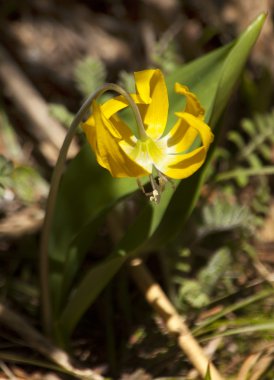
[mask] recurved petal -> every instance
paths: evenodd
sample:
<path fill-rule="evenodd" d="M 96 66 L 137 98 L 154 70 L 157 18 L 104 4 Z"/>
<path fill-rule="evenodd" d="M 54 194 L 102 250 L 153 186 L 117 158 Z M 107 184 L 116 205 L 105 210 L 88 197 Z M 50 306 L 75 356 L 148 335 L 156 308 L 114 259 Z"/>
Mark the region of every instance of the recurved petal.
<path fill-rule="evenodd" d="M 140 98 L 142 103 L 149 104 L 151 101 L 151 88 L 150 84 L 151 80 L 154 75 L 156 70 L 152 69 L 148 70 L 139 71 L 134 73 L 136 91 Z"/>
<path fill-rule="evenodd" d="M 189 113 L 183 112 L 181 113 L 179 112 L 175 114 L 178 116 L 185 122 L 189 125 L 189 127 L 197 131 L 201 139 L 202 146 L 204 147 L 206 151 L 207 151 L 214 138 L 214 136 L 210 128 L 205 122 Z"/>
<path fill-rule="evenodd" d="M 189 113 L 203 120 L 205 111 L 204 110 L 195 94 L 191 92 L 190 91 L 188 87 L 180 84 L 179 83 L 175 83 L 175 92 L 184 95 L 186 98 L 186 103 L 185 112 Z"/>
<path fill-rule="evenodd" d="M 95 131 L 88 131 L 88 125 L 84 127 L 86 133 L 89 141 L 96 155 L 98 163 L 109 171 L 113 177 L 138 177 L 147 175 L 147 172 L 141 167 L 127 156 L 120 147 L 119 144 L 120 139 L 114 136 L 109 130 L 117 129 L 118 120 L 114 120 L 115 126 L 110 120 L 106 119 L 104 115 L 100 110 L 100 106 L 96 103 L 94 106 L 94 125 Z M 120 134 L 121 138 L 129 139 L 128 129 L 124 129 L 123 123 L 120 127 Z"/>
<path fill-rule="evenodd" d="M 117 113 L 123 109 L 129 106 L 127 99 L 126 99 L 121 95 L 117 96 L 108 100 L 104 103 L 100 105 L 101 109 L 104 114 L 106 118 L 110 118 Z M 136 104 L 144 104 L 144 102 L 142 98 L 137 94 L 129 94 L 133 100 Z"/>
<path fill-rule="evenodd" d="M 146 130 L 147 135 L 153 139 L 157 139 L 161 137 L 165 129 L 168 115 L 168 95 L 163 73 L 158 69 L 155 70 L 147 70 L 135 73 L 136 86 L 137 94 L 143 101 L 147 106 L 140 105 L 140 110 L 142 115 Z"/>
<path fill-rule="evenodd" d="M 181 179 L 186 178 L 190 176 L 199 169 L 204 162 L 206 157 L 206 150 L 203 146 L 189 153 L 185 154 L 172 155 L 168 155 L 165 160 L 160 162 L 156 164 L 157 169 L 170 178 L 177 179 Z"/>
<path fill-rule="evenodd" d="M 167 149 L 168 153 L 175 153 L 173 154 L 181 153 L 189 149 L 192 145 L 199 134 L 196 128 L 194 128 L 187 122 L 179 116 L 178 120 L 174 126 L 169 132 L 163 139 L 166 141 Z"/>
<path fill-rule="evenodd" d="M 101 111 L 104 113 L 105 117 L 109 119 L 110 117 L 118 112 L 123 109 L 129 106 L 126 100 L 123 96 L 118 96 L 108 100 L 104 103 L 101 106 Z"/>
<path fill-rule="evenodd" d="M 81 126 L 86 135 L 86 137 L 94 152 L 96 153 L 96 132 L 94 116 L 92 115 L 93 116 L 89 117 L 87 121 L 83 123 L 82 124 Z"/>
<path fill-rule="evenodd" d="M 107 117 L 106 117 L 104 112 L 103 111 L 103 106 L 98 104 L 95 100 L 92 103 L 92 108 L 93 112 L 92 114 L 85 122 L 82 126 L 87 135 L 87 137 L 91 134 L 95 135 L 94 134 L 94 130 L 89 129 L 88 126 L 96 126 L 95 119 L 97 114 L 102 115 L 104 115 L 104 118 L 107 119 L 111 116 Z M 110 133 L 116 138 L 122 138 L 122 136 L 121 131 L 116 127 L 118 126 L 110 122 L 109 129 Z M 119 120 L 118 116 L 117 117 Z M 93 136 L 92 139 L 93 141 Z"/>

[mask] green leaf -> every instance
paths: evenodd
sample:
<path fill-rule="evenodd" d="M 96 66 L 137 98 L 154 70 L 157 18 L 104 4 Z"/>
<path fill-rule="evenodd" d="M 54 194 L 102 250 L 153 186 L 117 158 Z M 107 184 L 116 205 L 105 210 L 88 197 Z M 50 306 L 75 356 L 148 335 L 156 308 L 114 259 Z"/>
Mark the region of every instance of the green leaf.
<path fill-rule="evenodd" d="M 263 163 L 262 163 L 260 158 L 255 154 L 257 153 L 254 153 L 250 154 L 250 155 L 246 157 L 246 161 L 249 163 L 250 167 L 255 169 L 259 169 L 263 167 Z"/>
<path fill-rule="evenodd" d="M 221 133 L 222 124 L 216 125 L 218 119 L 224 110 L 233 89 L 240 76 L 242 69 L 250 51 L 257 39 L 264 22 L 266 15 L 263 14 L 258 17 L 234 43 L 224 48 L 226 52 L 226 55 L 220 63 L 220 56 L 216 56 L 216 61 L 213 65 L 209 71 L 214 71 L 214 81 L 211 75 L 206 76 L 206 72 L 203 72 L 204 76 L 202 81 L 197 84 L 197 91 L 194 85 L 191 89 L 197 94 L 199 99 L 206 99 L 208 106 L 208 110 L 206 116 L 209 121 L 209 125 L 215 126 L 214 131 L 216 137 Z M 216 140 L 209 152 L 206 162 L 201 169 L 189 178 L 180 182 L 165 212 L 164 217 L 159 220 L 159 225 L 152 237 L 150 244 L 159 246 L 165 243 L 172 237 L 178 233 L 190 215 L 198 198 L 200 190 L 206 176 L 207 167 L 210 162 L 216 143 Z M 180 82 L 185 83 L 187 79 L 182 75 L 176 79 Z M 194 65 L 197 72 L 197 77 L 199 77 L 198 67 Z M 205 64 L 204 60 L 202 67 L 204 70 Z M 186 74 L 190 74 L 188 69 Z M 200 86 L 203 81 L 203 87 Z M 210 81 L 214 82 L 213 86 Z"/>
<path fill-rule="evenodd" d="M 63 312 L 57 319 L 59 327 L 65 326 L 66 334 L 70 334 L 84 312 L 119 269 L 129 255 L 134 255 L 160 246 L 164 244 L 178 233 L 189 216 L 198 198 L 200 189 L 206 174 L 206 164 L 200 171 L 189 178 L 178 183 L 175 192 L 169 185 L 163 195 L 159 205 L 155 205 L 144 199 L 144 206 L 140 206 L 140 210 L 134 223 L 129 227 L 114 253 L 104 262 L 89 271 L 78 284 L 67 304 L 62 306 Z M 51 257 L 61 264 L 54 274 L 59 276 L 59 283 L 62 284 L 62 272 L 64 263 L 66 259 L 68 247 L 73 237 L 80 233 L 81 229 L 101 211 L 119 198 L 129 193 L 137 187 L 129 180 L 123 180 L 113 179 L 91 159 L 92 154 L 85 149 L 77 159 L 73 161 L 63 180 L 58 203 L 53 231 Z M 231 91 L 239 77 L 249 52 L 256 40 L 263 24 L 266 15 L 261 15 L 254 22 L 242 35 L 238 40 L 203 57 L 182 67 L 167 78 L 167 82 L 170 95 L 170 114 L 169 129 L 174 119 L 173 113 L 182 108 L 182 98 L 173 93 L 173 87 L 176 81 L 186 84 L 195 92 L 207 110 L 206 117 L 211 126 L 215 126 L 215 135 L 219 134 L 221 130 L 221 125 L 216 126 L 216 122 L 223 111 L 231 95 Z M 61 287 L 55 287 L 53 295 L 57 304 L 56 308 L 60 310 L 60 292 Z M 213 145 L 207 161 L 208 165 L 214 149 Z M 121 256 L 118 252 L 125 252 L 127 256 Z"/>
<path fill-rule="evenodd" d="M 126 256 L 124 252 L 119 252 L 121 253 L 112 255 L 104 261 L 89 270 L 84 276 L 76 290 L 72 295 L 71 301 L 69 301 L 60 318 L 55 325 L 56 335 L 60 337 L 61 341 L 65 338 L 69 336 L 84 313 L 89 305 L 93 303 L 93 302 L 113 277 L 119 270 L 126 260 Z"/>
<path fill-rule="evenodd" d="M 72 295 L 62 313 L 60 319 L 57 323 L 57 330 L 61 327 L 65 335 L 70 335 L 83 314 L 94 301 L 98 295 L 104 288 L 121 267 L 128 258 L 127 253 L 130 248 L 134 247 L 139 243 L 132 236 L 134 235 L 134 231 L 138 230 L 144 241 L 147 237 L 149 232 L 146 227 L 148 226 L 143 221 L 144 219 L 149 221 L 151 217 L 151 209 L 148 205 L 143 207 L 139 216 L 129 228 L 128 233 L 119 245 L 115 253 L 101 263 L 87 271 L 76 290 Z M 136 238 L 140 240 L 140 235 Z M 126 246 L 127 251 L 123 250 Z"/>
<path fill-rule="evenodd" d="M 238 149 L 239 150 L 243 149 L 245 145 L 245 142 L 243 138 L 239 133 L 235 131 L 231 131 L 228 135 L 228 139 L 236 145 Z"/>
<path fill-rule="evenodd" d="M 206 375 L 204 380 L 211 380 L 212 378 L 211 379 L 210 369 L 210 365 L 209 363 L 207 370 Z"/>
<path fill-rule="evenodd" d="M 268 323 L 262 323 L 264 324 L 259 323 L 251 325 L 239 327 L 240 328 L 233 328 L 229 329 L 226 331 L 222 332 L 218 332 L 215 334 L 210 336 L 210 340 L 213 338 L 218 337 L 222 337 L 236 335 L 240 335 L 242 339 L 242 334 L 250 334 L 255 332 L 270 331 L 272 332 L 274 329 L 274 322 L 269 321 Z M 206 338 L 201 341 L 206 341 L 207 339 Z"/>
<path fill-rule="evenodd" d="M 206 328 L 211 325 L 215 322 L 228 315 L 233 312 L 246 307 L 246 306 L 273 295 L 274 291 L 271 287 L 271 289 L 266 289 L 262 290 L 254 295 L 253 295 L 224 308 L 213 316 L 208 318 L 199 325 L 199 326 L 192 330 L 192 333 L 196 336 L 198 336 L 204 333 L 205 329 Z"/>
<path fill-rule="evenodd" d="M 243 119 L 242 123 L 242 127 L 243 131 L 244 131 L 248 134 L 251 139 L 256 135 L 256 129 L 253 122 L 249 119 Z"/>
<path fill-rule="evenodd" d="M 266 18 L 266 14 L 262 12 L 255 20 L 243 33 L 238 39 L 231 52 L 228 56 L 225 62 L 220 79 L 217 90 L 213 107 L 212 115 L 212 123 L 215 124 L 219 118 L 223 111 L 224 106 L 228 101 L 231 93 L 234 87 L 245 64 L 249 54 L 259 35 L 264 23 Z"/>
<path fill-rule="evenodd" d="M 111 206 L 115 200 L 122 197 L 136 189 L 136 181 L 132 179 L 120 179 L 114 180 L 107 171 L 103 169 L 97 164 L 89 146 L 86 144 L 82 149 L 79 155 L 70 163 L 66 172 L 63 177 L 58 195 L 56 208 L 53 222 L 49 252 L 50 264 L 50 282 L 54 313 L 56 317 L 63 308 L 62 300 L 66 297 L 62 293 L 63 289 L 67 291 L 68 284 L 72 282 L 74 274 L 70 280 L 68 278 L 68 262 L 74 268 L 78 268 L 80 263 L 81 252 L 85 252 L 97 230 L 98 226 L 94 221 L 103 210 L 107 211 Z M 71 255 L 75 256 L 75 263 L 69 255 Z M 78 234 L 82 234 L 82 239 L 77 238 Z M 89 228 L 89 232 L 85 233 L 86 228 Z M 74 269 L 72 268 L 70 273 L 74 273 Z"/>
<path fill-rule="evenodd" d="M 272 148 L 273 147 L 268 145 L 262 144 L 259 147 L 258 145 L 258 150 L 259 152 L 262 156 L 264 160 L 271 161 Z"/>

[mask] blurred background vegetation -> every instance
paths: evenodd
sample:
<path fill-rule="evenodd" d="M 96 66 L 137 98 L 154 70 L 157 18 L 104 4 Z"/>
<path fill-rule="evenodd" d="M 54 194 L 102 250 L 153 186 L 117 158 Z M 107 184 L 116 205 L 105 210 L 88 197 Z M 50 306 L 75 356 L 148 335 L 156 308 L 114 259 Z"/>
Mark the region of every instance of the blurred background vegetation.
<path fill-rule="evenodd" d="M 230 42 L 262 11 L 268 11 L 268 18 L 222 121 L 223 131 L 199 202 L 186 227 L 175 239 L 149 255 L 148 265 L 179 311 L 186 316 L 193 333 L 226 376 L 234 375 L 245 362 L 252 375 L 246 379 L 273 380 L 274 338 L 273 308 L 274 258 L 274 130 L 273 93 L 274 59 L 273 0 L 255 0 L 204 1 L 198 0 L 116 0 L 65 0 L 0 0 L 0 302 L 25 317 L 29 324 L 41 331 L 39 295 L 38 254 L 39 238 L 51 173 L 68 126 L 84 98 L 106 81 L 117 82 L 131 92 L 133 87 L 132 71 L 158 66 L 168 75 L 181 65 Z M 123 268 L 87 311 L 75 330 L 66 349 L 83 364 L 106 376 L 126 380 L 171 379 L 194 379 L 198 377 L 168 334 L 158 317 L 150 311 Z M 4 324 L 0 313 L 0 379 L 67 379 L 74 378 L 51 366 L 42 356 L 30 348 L 30 344 Z M 111 248 L 115 224 L 111 219 L 96 232 L 93 244 L 81 265 L 83 271 L 106 257 Z M 75 157 L 84 140 L 80 132 L 74 140 L 68 159 Z M 130 203 L 126 205 L 129 216 L 135 211 Z M 103 191 L 98 181 L 98 192 Z"/>

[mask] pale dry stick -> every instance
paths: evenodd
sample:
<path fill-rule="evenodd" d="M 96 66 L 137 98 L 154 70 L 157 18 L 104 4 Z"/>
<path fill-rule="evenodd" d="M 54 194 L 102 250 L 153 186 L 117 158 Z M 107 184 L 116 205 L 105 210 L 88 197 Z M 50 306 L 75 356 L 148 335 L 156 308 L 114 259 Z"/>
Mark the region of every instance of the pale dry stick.
<path fill-rule="evenodd" d="M 224 379 L 214 365 L 210 363 L 202 348 L 193 336 L 185 323 L 167 297 L 159 285 L 155 281 L 143 262 L 140 258 L 136 258 L 130 261 L 129 266 L 133 279 L 145 296 L 147 301 L 155 310 L 165 323 L 168 332 L 177 336 L 178 344 L 193 365 L 204 379 L 208 366 L 210 365 L 211 380 L 224 380 Z"/>
<path fill-rule="evenodd" d="M 56 347 L 46 338 L 35 329 L 23 318 L 18 314 L 11 310 L 4 304 L 0 303 L 0 323 L 6 325 L 10 329 L 17 333 L 21 337 L 23 338 L 28 345 L 41 354 L 46 357 L 51 361 L 55 363 L 59 366 L 64 369 L 78 378 L 82 379 L 97 380 L 104 380 L 104 378 L 90 369 L 82 369 L 72 363 L 75 361 L 71 358 L 70 358 L 68 354 L 62 350 Z"/>
<path fill-rule="evenodd" d="M 44 215 L 44 211 L 40 208 L 36 206 L 27 206 L 24 208 L 14 212 L 8 215 L 4 218 L 0 220 L 0 240 L 3 236 L 7 239 L 17 239 L 23 236 L 37 232 L 41 227 L 43 221 Z"/>
<path fill-rule="evenodd" d="M 48 105 L 37 90 L 33 86 L 28 78 L 24 74 L 3 46 L 0 45 L 0 76 L 7 94 L 12 100 L 18 109 L 28 121 L 25 126 L 30 134 L 37 140 L 40 151 L 51 165 L 55 164 L 60 148 L 61 147 L 66 134 L 66 129 L 49 114 Z M 69 153 L 69 157 L 73 157 L 77 153 L 78 148 L 75 142 L 72 142 Z"/>
<path fill-rule="evenodd" d="M 237 377 L 237 380 L 247 380 L 248 378 L 248 376 L 252 370 L 252 369 L 256 363 L 259 359 L 261 355 L 260 353 L 256 353 L 251 355 L 246 359 L 241 367 Z"/>
<path fill-rule="evenodd" d="M 259 352 L 252 354 L 246 359 L 241 367 L 236 380 L 256 380 L 263 379 L 261 376 L 265 373 L 273 361 L 274 359 L 274 349 L 272 345 L 268 349 L 264 349 Z"/>
<path fill-rule="evenodd" d="M 17 380 L 19 379 L 15 376 L 14 375 L 5 363 L 1 360 L 0 363 L 0 367 L 5 375 L 6 375 L 9 380 Z"/>
<path fill-rule="evenodd" d="M 207 356 L 209 360 L 211 359 L 219 347 L 223 340 L 223 337 L 217 337 L 213 339 L 204 347 L 203 351 Z M 191 369 L 187 374 L 187 376 L 186 376 L 188 380 L 194 380 L 198 378 L 199 376 L 199 375 L 196 369 Z"/>
<path fill-rule="evenodd" d="M 266 281 L 273 287 L 274 287 L 274 273 L 269 272 L 268 270 L 262 262 L 256 257 L 254 258 L 253 259 L 253 264 L 255 268 L 258 272 L 265 280 Z"/>
<path fill-rule="evenodd" d="M 263 356 L 260 360 L 256 365 L 253 371 L 252 375 L 249 380 L 259 380 L 259 379 L 263 380 L 262 374 L 263 376 L 273 362 L 273 355 L 271 356 Z"/>

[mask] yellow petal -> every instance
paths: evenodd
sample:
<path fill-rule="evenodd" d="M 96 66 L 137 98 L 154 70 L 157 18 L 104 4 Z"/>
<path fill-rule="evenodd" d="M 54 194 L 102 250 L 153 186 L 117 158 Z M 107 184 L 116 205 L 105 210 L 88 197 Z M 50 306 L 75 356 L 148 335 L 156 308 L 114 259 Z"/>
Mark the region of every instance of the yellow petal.
<path fill-rule="evenodd" d="M 137 95 L 142 99 L 143 103 L 139 107 L 145 126 L 147 135 L 153 139 L 159 139 L 165 130 L 168 113 L 168 96 L 163 74 L 159 69 L 155 70 L 147 70 L 135 73 Z"/>
<path fill-rule="evenodd" d="M 214 137 L 209 126 L 200 119 L 186 112 L 176 113 L 180 118 L 180 119 L 168 135 L 161 139 L 166 145 L 166 154 L 165 158 L 161 158 L 158 160 L 154 157 L 154 163 L 158 170 L 159 170 L 167 176 L 176 179 L 182 179 L 191 175 L 200 168 L 200 167 L 204 162 L 208 148 Z M 178 154 L 184 150 L 189 149 L 197 136 L 200 136 L 202 146 L 190 152 Z"/>
<path fill-rule="evenodd" d="M 144 168 L 147 172 L 152 173 L 152 172 L 156 162 L 160 162 L 164 161 L 166 156 L 165 147 L 165 143 L 160 140 L 158 141 L 154 141 L 150 138 L 145 141 L 137 141 L 136 144 L 128 144 L 123 139 L 119 144 L 126 154 L 134 161 Z"/>
<path fill-rule="evenodd" d="M 94 122 L 94 126 L 92 126 L 92 119 L 89 124 L 85 123 L 83 127 L 88 139 L 96 155 L 98 163 L 109 171 L 113 177 L 140 177 L 148 174 L 145 170 L 127 156 L 119 146 L 119 140 L 109 130 L 117 130 L 119 120 L 114 120 L 115 125 L 109 120 L 105 118 L 104 114 L 101 111 L 99 105 L 95 103 L 93 108 Z M 130 137 L 129 134 L 128 129 L 122 122 L 119 128 L 119 132 L 122 138 L 128 141 Z M 94 128 L 95 130 L 91 130 L 88 128 Z"/>
<path fill-rule="evenodd" d="M 170 178 L 177 179 L 181 179 L 186 178 L 190 176 L 201 167 L 205 160 L 206 156 L 206 151 L 204 147 L 201 147 L 191 152 L 186 154 L 172 155 L 168 155 L 164 161 L 157 163 L 156 167 L 164 174 Z"/>
<path fill-rule="evenodd" d="M 156 70 L 152 69 L 148 70 L 139 71 L 134 73 L 136 91 L 140 98 L 142 103 L 149 104 L 151 101 L 151 93 L 150 82 Z"/>
<path fill-rule="evenodd" d="M 181 153 L 189 149 L 192 145 L 198 135 L 197 129 L 192 127 L 183 119 L 179 118 L 175 125 L 170 131 L 163 139 L 165 139 L 167 147 L 167 153 Z"/>
<path fill-rule="evenodd" d="M 202 144 L 206 151 L 207 151 L 214 138 L 214 136 L 210 128 L 205 122 L 189 113 L 183 112 L 181 113 L 179 112 L 175 114 L 186 122 L 189 126 L 190 127 L 194 129 L 199 133 L 201 140 Z"/>
<path fill-rule="evenodd" d="M 87 121 L 83 123 L 82 124 L 81 126 L 86 135 L 88 141 L 92 148 L 95 153 L 96 151 L 96 132 L 94 116 L 92 115 L 93 116 L 89 117 Z"/>
<path fill-rule="evenodd" d="M 116 113 L 125 108 L 129 105 L 128 104 L 126 100 L 123 96 L 117 96 L 119 97 L 112 98 L 108 100 L 104 103 L 101 105 L 101 109 L 104 114 L 106 118 L 109 118 Z"/>
<path fill-rule="evenodd" d="M 109 100 L 100 106 L 101 108 L 101 112 L 104 114 L 105 118 L 110 119 L 114 117 L 117 117 L 117 113 L 121 110 L 129 106 L 127 99 L 126 100 L 123 96 L 119 96 Z M 139 109 L 141 115 L 142 121 L 143 119 L 143 101 L 138 94 L 130 94 L 130 95 L 132 99 L 137 105 Z M 114 136 L 118 138 L 120 137 L 118 132 L 113 129 L 111 131 Z M 132 123 L 136 123 L 134 114 L 132 110 L 131 111 Z"/>
<path fill-rule="evenodd" d="M 189 88 L 178 83 L 175 83 L 175 92 L 184 95 L 186 98 L 186 103 L 185 112 L 189 113 L 203 120 L 205 112 L 198 99 L 194 93 L 190 92 Z"/>

